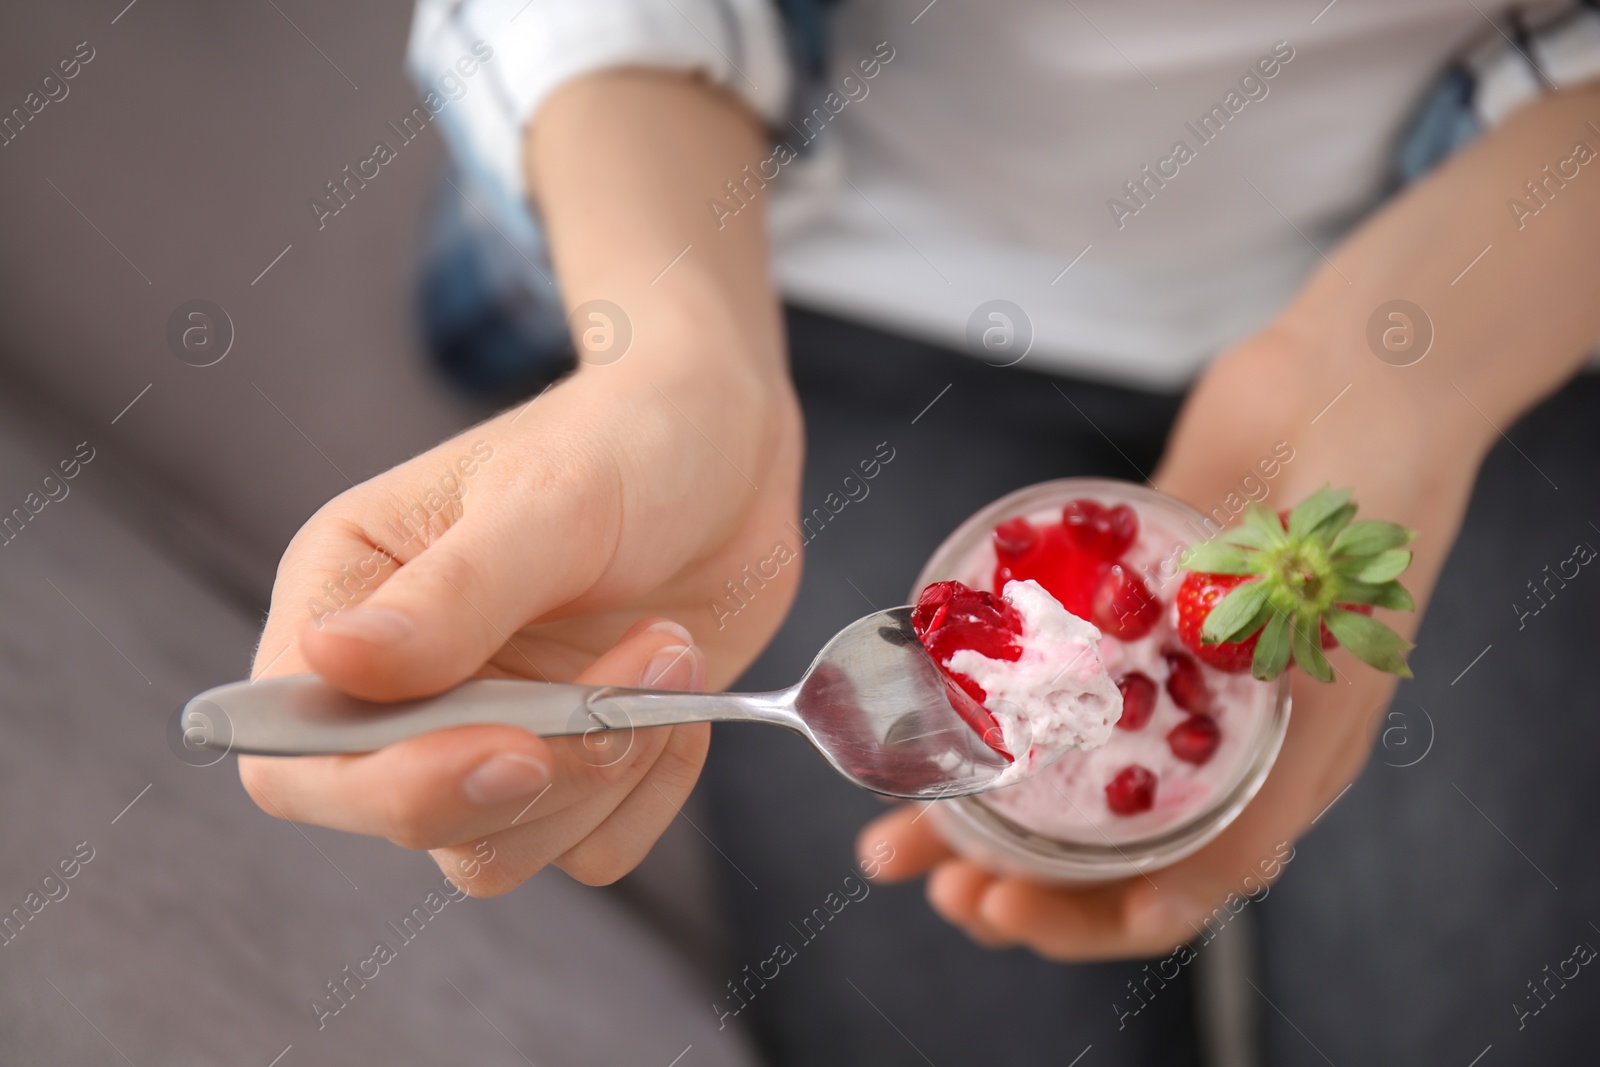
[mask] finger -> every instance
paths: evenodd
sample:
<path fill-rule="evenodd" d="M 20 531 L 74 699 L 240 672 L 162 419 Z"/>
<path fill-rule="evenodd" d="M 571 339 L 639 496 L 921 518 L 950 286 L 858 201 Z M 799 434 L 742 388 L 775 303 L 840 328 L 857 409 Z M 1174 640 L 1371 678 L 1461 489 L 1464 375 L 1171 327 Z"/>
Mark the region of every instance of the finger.
<path fill-rule="evenodd" d="M 978 917 L 998 935 L 1026 945 L 1047 958 L 1062 961 L 1083 961 L 1139 957 L 1171 948 L 1183 939 L 1169 941 L 1130 924 L 1127 903 L 1127 883 L 1084 889 L 1068 889 L 1046 886 L 1016 878 L 1002 878 L 987 887 L 978 906 Z"/>
<path fill-rule="evenodd" d="M 581 493 L 548 488 L 527 499 L 473 511 L 400 566 L 360 602 L 301 629 L 298 641 L 308 664 L 334 686 L 367 699 L 387 701 L 434 694 L 472 675 L 523 626 L 577 596 L 596 581 L 607 564 L 619 517 L 592 486 Z M 524 653 L 528 677 L 563 681 Z"/>
<path fill-rule="evenodd" d="M 582 738 L 543 739 L 525 731 L 507 726 L 466 726 L 415 737 L 365 755 L 320 757 L 240 757 L 240 773 L 246 788 L 265 810 L 282 818 L 387 838 L 409 848 L 448 846 L 510 826 L 536 797 L 544 817 L 621 782 L 636 781 L 654 760 L 666 739 L 650 736 L 657 731 L 632 731 L 629 750 L 620 758 L 597 762 Z M 688 681 L 705 667 L 697 649 L 684 643 L 683 628 L 660 619 L 644 625 L 579 676 L 587 684 L 635 683 L 660 674 L 663 660 L 676 662 L 673 671 Z"/>
<path fill-rule="evenodd" d="M 630 782 L 622 782 L 591 792 L 556 812 L 534 819 L 543 801 L 536 802 L 525 822 L 518 822 L 507 828 L 484 837 L 497 854 L 494 863 L 484 866 L 479 876 L 469 884 L 459 883 L 474 897 L 492 897 L 510 891 L 577 845 L 608 817 L 628 794 Z M 475 840 L 430 848 L 434 860 L 447 875 L 479 846 Z M 653 761 L 668 735 L 669 727 L 640 732 L 650 735 L 649 760 Z"/>
<path fill-rule="evenodd" d="M 980 914 L 981 901 L 988 888 L 996 880 L 996 876 L 965 860 L 951 859 L 940 863 L 932 869 L 928 879 L 926 895 L 936 913 L 965 932 L 967 936 L 984 947 L 998 949 L 1012 946 L 1016 942 L 990 927 Z"/>
<path fill-rule="evenodd" d="M 696 783 L 709 747 L 711 733 L 709 723 L 670 727 L 666 743 L 641 780 L 597 827 L 576 845 L 562 853 L 554 862 L 570 876 L 588 885 L 603 885 L 616 881 L 642 861 L 672 821 L 678 817 Z"/>
<path fill-rule="evenodd" d="M 653 748 L 650 764 L 639 780 L 619 783 L 532 824 L 516 826 L 488 838 L 498 854 L 496 863 L 482 872 L 484 876 L 462 886 L 474 897 L 496 896 L 512 889 L 547 866 L 555 862 L 580 882 L 598 885 L 615 881 L 639 862 L 680 808 L 698 775 L 708 742 L 709 728 L 702 723 L 648 731 L 662 742 Z M 432 850 L 433 857 L 446 874 L 468 858 L 476 846 L 472 842 Z"/>
<path fill-rule="evenodd" d="M 389 552 L 372 544 L 355 524 L 330 518 L 330 511 L 343 502 L 338 497 L 298 530 L 284 553 L 273 588 L 271 606 L 252 667 L 251 678 L 310 672 L 300 647 L 299 632 L 309 622 L 315 624 L 375 589 L 399 565 Z"/>
<path fill-rule="evenodd" d="M 926 894 L 930 904 L 939 915 L 948 921 L 960 925 L 966 925 L 977 919 L 983 894 L 996 879 L 995 875 L 967 861 L 958 858 L 941 861 L 929 873 L 926 889 Z"/>
<path fill-rule="evenodd" d="M 588 795 L 581 801 L 491 837 L 498 863 L 464 886 L 473 896 L 492 896 L 508 891 L 553 861 L 575 878 L 589 884 L 605 884 L 616 880 L 639 863 L 682 807 L 697 780 L 709 743 L 710 729 L 706 723 L 639 731 L 634 741 L 651 745 L 649 754 L 634 765 L 641 770 Z M 646 670 L 646 685 L 698 691 L 704 684 L 703 662 L 690 667 L 677 656 L 663 674 Z M 474 842 L 432 850 L 435 859 L 446 873 L 472 863 Z M 668 658 L 667 653 L 657 653 L 656 664 Z"/>
<path fill-rule="evenodd" d="M 862 870 L 876 870 L 872 879 L 886 883 L 899 882 L 922 874 L 936 863 L 954 854 L 924 816 L 929 804 L 906 804 L 870 822 L 857 836 L 856 850 Z"/>

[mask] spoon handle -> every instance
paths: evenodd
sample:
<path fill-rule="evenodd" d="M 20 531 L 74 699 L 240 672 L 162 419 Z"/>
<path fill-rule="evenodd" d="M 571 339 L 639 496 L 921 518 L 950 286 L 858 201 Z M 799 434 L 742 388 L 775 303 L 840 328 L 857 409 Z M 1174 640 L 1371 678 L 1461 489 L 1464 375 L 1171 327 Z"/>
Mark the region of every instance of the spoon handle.
<path fill-rule="evenodd" d="M 587 686 L 508 679 L 471 680 L 432 698 L 389 704 L 372 703 L 341 694 L 313 675 L 296 675 L 223 685 L 198 695 L 187 704 L 179 721 L 185 748 L 264 755 L 300 755 L 362 753 L 437 729 L 476 724 L 511 725 L 545 737 L 571 736 L 704 721 L 763 721 L 795 726 L 786 694 L 709 694 Z"/>

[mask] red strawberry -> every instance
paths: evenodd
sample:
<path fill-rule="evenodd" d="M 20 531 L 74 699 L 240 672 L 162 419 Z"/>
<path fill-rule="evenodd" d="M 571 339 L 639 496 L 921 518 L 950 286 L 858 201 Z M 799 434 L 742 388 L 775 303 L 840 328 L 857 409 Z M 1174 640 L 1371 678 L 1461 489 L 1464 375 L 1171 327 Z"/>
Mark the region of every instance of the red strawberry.
<path fill-rule="evenodd" d="M 1001 743 L 1002 731 L 993 716 L 982 705 L 988 699 L 984 689 L 969 677 L 948 668 L 947 662 L 956 651 L 969 648 L 988 658 L 1015 662 L 1023 651 L 1015 639 L 1022 633 L 1021 619 L 1015 608 L 993 593 L 971 589 L 958 581 L 932 583 L 923 591 L 911 616 L 912 627 L 940 670 L 973 700 L 970 706 L 959 700 L 952 701 L 971 727 L 982 736 L 986 744 L 1008 758 L 1013 758 Z"/>
<path fill-rule="evenodd" d="M 1201 660 L 1216 669 L 1232 673 L 1241 673 L 1250 670 L 1258 635 L 1254 633 L 1243 641 L 1207 644 L 1201 640 L 1201 631 L 1206 618 L 1219 599 L 1251 576 L 1211 574 L 1191 571 L 1186 573 L 1176 596 L 1178 633 L 1183 644 Z"/>
<path fill-rule="evenodd" d="M 1248 671 L 1261 680 L 1277 677 L 1292 661 L 1318 680 L 1333 681 L 1334 672 L 1322 652 L 1342 642 L 1368 665 L 1405 677 L 1411 675 L 1403 654 L 1412 646 L 1387 626 L 1370 619 L 1374 605 L 1411 611 L 1414 601 L 1396 579 L 1409 564 L 1412 553 L 1403 549 L 1416 534 L 1391 522 L 1372 521 L 1351 522 L 1357 510 L 1346 492 L 1324 488 L 1300 503 L 1291 513 L 1276 515 L 1257 505 L 1246 511 L 1242 526 L 1190 547 L 1182 561 L 1187 570 L 1177 595 L 1178 631 L 1183 644 L 1210 667 L 1232 672 Z"/>
<path fill-rule="evenodd" d="M 1221 731 L 1212 716 L 1194 713 L 1167 734 L 1168 745 L 1176 758 L 1197 765 L 1202 765 L 1211 759 L 1220 743 Z"/>
<path fill-rule="evenodd" d="M 1105 787 L 1108 807 L 1114 814 L 1126 816 L 1138 814 L 1149 810 L 1153 807 L 1157 778 L 1151 771 L 1139 764 L 1131 764 L 1120 771 Z"/>
<path fill-rule="evenodd" d="M 1090 620 L 1105 634 L 1125 642 L 1131 642 L 1146 636 L 1161 618 L 1162 606 L 1139 576 L 1120 564 L 1112 564 L 1096 590 L 1092 602 Z"/>
<path fill-rule="evenodd" d="M 1214 604 L 1235 587 L 1251 578 L 1247 575 L 1227 575 L 1188 571 L 1180 585 L 1176 600 L 1178 611 L 1178 632 L 1181 640 L 1200 660 L 1217 669 L 1232 673 L 1242 673 L 1250 670 L 1260 630 L 1241 641 L 1204 644 L 1201 635 L 1202 627 Z M 1339 645 L 1323 621 L 1319 626 L 1319 643 L 1322 650 L 1329 650 Z M 1370 616 L 1374 610 L 1371 604 L 1337 604 L 1340 608 Z"/>
<path fill-rule="evenodd" d="M 1106 562 L 1114 562 L 1120 559 L 1137 537 L 1139 527 L 1136 513 L 1128 504 L 1118 504 L 1110 509 L 1088 498 L 1069 501 L 1063 508 L 1063 525 L 1069 542 L 1076 548 Z"/>
<path fill-rule="evenodd" d="M 1116 680 L 1116 684 L 1122 696 L 1122 714 L 1115 726 L 1120 729 L 1134 731 L 1141 729 L 1148 723 L 1154 712 L 1159 691 L 1155 682 L 1142 672 L 1132 672 Z"/>

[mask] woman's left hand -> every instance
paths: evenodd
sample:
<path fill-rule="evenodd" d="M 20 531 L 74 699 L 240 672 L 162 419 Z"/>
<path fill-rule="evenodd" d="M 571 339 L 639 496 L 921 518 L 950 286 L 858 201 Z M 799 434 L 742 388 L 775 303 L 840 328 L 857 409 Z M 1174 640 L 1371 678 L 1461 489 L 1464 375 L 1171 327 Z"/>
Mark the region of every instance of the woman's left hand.
<path fill-rule="evenodd" d="M 1293 856 L 1293 844 L 1359 772 L 1396 681 L 1337 650 L 1329 653 L 1338 680 L 1325 685 L 1295 671 L 1292 722 L 1276 764 L 1256 798 L 1216 840 L 1181 862 L 1151 874 L 1088 888 L 1065 888 L 997 875 L 952 852 L 918 805 L 902 806 L 864 828 L 857 843 L 861 857 L 893 853 L 877 877 L 890 882 L 928 874 L 927 898 L 940 915 L 986 947 L 1024 946 L 1050 959 L 1079 961 L 1160 955 L 1195 937 L 1214 910 L 1262 893 Z M 1153 485 L 1203 510 L 1238 513 L 1248 495 L 1287 508 L 1325 484 L 1354 486 L 1362 517 L 1392 520 L 1419 530 L 1415 561 L 1403 581 L 1422 604 L 1459 525 L 1484 441 L 1444 438 L 1400 413 L 1408 406 L 1353 354 L 1347 359 L 1318 358 L 1294 332 L 1276 329 L 1249 341 L 1218 361 L 1190 399 Z M 1272 481 L 1262 477 L 1261 461 L 1277 447 L 1291 457 Z M 1352 385 L 1335 417 L 1313 418 L 1346 383 Z M 1388 613 L 1387 622 L 1409 635 L 1416 618 Z"/>

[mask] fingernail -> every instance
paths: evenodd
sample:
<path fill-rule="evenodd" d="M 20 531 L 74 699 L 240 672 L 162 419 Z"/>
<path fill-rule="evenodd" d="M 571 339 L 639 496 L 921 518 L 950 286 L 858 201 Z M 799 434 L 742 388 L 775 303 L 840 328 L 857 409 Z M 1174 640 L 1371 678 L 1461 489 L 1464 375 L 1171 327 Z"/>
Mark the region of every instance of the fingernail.
<path fill-rule="evenodd" d="M 325 618 L 322 625 L 323 632 L 341 636 L 354 638 L 378 645 L 397 644 L 413 633 L 413 624 L 408 616 L 396 610 L 378 607 L 359 607 L 338 612 Z"/>
<path fill-rule="evenodd" d="M 685 645 L 693 645 L 693 637 L 687 628 L 671 620 L 661 620 L 646 628 L 644 632 L 649 633 L 666 633 L 675 637 Z"/>
<path fill-rule="evenodd" d="M 704 665 L 702 655 L 694 645 L 673 645 L 658 650 L 650 659 L 642 672 L 640 683 L 641 687 L 680 690 L 693 690 L 703 684 Z"/>
<path fill-rule="evenodd" d="M 536 795 L 549 785 L 551 772 L 544 763 L 530 756 L 514 753 L 502 753 L 491 757 L 480 764 L 463 779 L 461 789 L 469 801 L 484 807 L 490 807 Z"/>

